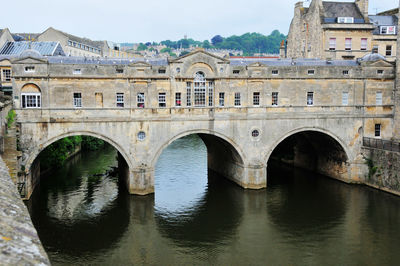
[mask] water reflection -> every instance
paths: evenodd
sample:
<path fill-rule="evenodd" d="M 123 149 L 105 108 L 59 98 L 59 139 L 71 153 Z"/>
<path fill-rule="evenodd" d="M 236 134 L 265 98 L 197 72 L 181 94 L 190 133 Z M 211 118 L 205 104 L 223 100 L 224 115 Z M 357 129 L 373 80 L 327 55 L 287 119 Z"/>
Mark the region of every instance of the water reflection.
<path fill-rule="evenodd" d="M 212 172 L 207 173 L 207 150 L 201 139 L 194 134 L 174 141 L 161 155 L 156 167 L 155 202 L 155 218 L 159 229 L 164 237 L 167 237 L 175 241 L 177 245 L 196 247 L 217 245 L 233 236 L 235 229 L 239 224 L 243 210 L 241 190 L 222 177 Z"/>
<path fill-rule="evenodd" d="M 126 199 L 126 193 L 118 193 L 125 188 L 118 186 L 118 178 L 104 174 L 114 165 L 109 162 L 115 162 L 116 153 L 110 146 L 106 146 L 104 150 L 88 153 L 83 153 L 67 163 L 60 171 L 55 171 L 44 177 L 28 204 L 33 222 L 46 249 L 50 254 L 54 253 L 69 254 L 78 257 L 86 253 L 99 252 L 112 246 L 123 234 L 129 223 L 129 214 Z"/>
<path fill-rule="evenodd" d="M 306 171 L 277 165 L 270 161 L 270 166 L 268 170 L 268 181 L 267 212 L 271 221 L 278 227 L 286 233 L 300 237 L 310 236 L 312 234 L 321 234 L 325 231 L 341 223 L 346 212 L 347 206 L 346 194 L 344 188 L 346 185 Z"/>

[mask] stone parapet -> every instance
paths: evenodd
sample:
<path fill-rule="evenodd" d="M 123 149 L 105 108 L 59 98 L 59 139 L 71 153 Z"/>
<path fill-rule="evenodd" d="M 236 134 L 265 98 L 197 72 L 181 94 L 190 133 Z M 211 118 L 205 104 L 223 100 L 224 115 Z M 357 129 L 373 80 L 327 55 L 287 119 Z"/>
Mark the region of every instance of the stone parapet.
<path fill-rule="evenodd" d="M 38 237 L 36 230 L 33 225 L 27 209 L 20 198 L 19 194 L 15 185 L 12 181 L 7 168 L 1 157 L 0 158 L 0 264 L 9 265 L 50 265 L 48 257 Z"/>

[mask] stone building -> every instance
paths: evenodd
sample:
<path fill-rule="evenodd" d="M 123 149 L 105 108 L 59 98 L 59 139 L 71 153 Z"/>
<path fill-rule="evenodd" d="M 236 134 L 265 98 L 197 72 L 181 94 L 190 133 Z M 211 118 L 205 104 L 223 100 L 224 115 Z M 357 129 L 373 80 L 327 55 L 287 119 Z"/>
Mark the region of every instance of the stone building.
<path fill-rule="evenodd" d="M 400 137 L 394 134 L 395 90 L 395 66 L 377 54 L 369 54 L 361 60 L 275 59 L 253 58 L 221 58 L 200 49 L 176 59 L 124 59 L 53 57 L 44 58 L 32 52 L 27 53 L 12 62 L 14 103 L 21 128 L 20 146 L 23 151 L 22 164 L 26 170 L 27 195 L 29 196 L 38 180 L 40 165 L 36 159 L 41 150 L 58 139 L 76 134 L 87 134 L 106 140 L 119 150 L 128 188 L 131 193 L 145 194 L 154 192 L 154 167 L 161 150 L 175 139 L 188 134 L 199 134 L 209 148 L 208 167 L 246 188 L 260 188 L 266 186 L 266 164 L 275 147 L 290 135 L 300 134 L 297 165 L 307 167 L 311 165 L 306 159 L 310 156 L 310 149 L 318 157 L 316 171 L 347 182 L 361 182 L 367 170 L 361 152 L 362 137 L 390 139 Z M 309 143 L 310 138 L 318 143 Z"/>
<path fill-rule="evenodd" d="M 354 2 L 330 2 L 319 0 L 313 0 L 308 8 L 304 7 L 302 2 L 295 3 L 294 16 L 290 26 L 287 43 L 287 57 L 292 58 L 311 58 L 334 59 L 355 59 L 360 58 L 371 51 L 378 52 L 385 56 L 388 61 L 394 61 L 396 48 L 397 24 L 397 15 L 384 14 L 373 16 L 368 16 L 368 0 L 357 0 Z"/>

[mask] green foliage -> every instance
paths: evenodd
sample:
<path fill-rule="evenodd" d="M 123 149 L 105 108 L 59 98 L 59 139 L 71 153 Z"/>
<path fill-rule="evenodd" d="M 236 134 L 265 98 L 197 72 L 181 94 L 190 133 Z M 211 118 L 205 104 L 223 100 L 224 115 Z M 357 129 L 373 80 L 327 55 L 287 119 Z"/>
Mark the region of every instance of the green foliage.
<path fill-rule="evenodd" d="M 374 163 L 372 159 L 370 158 L 368 158 L 364 157 L 365 160 L 369 170 L 368 174 L 368 178 L 370 179 L 374 176 L 377 171 L 378 167 L 373 165 L 375 164 Z"/>
<path fill-rule="evenodd" d="M 145 44 L 141 43 L 140 43 L 137 49 L 137 51 L 140 51 L 147 50 L 147 46 Z"/>
<path fill-rule="evenodd" d="M 168 54 L 172 57 L 177 57 L 177 55 L 175 53 L 171 52 Z"/>
<path fill-rule="evenodd" d="M 103 147 L 104 145 L 104 141 L 100 139 L 94 137 L 88 136 L 82 136 L 82 149 L 85 150 L 97 150 Z"/>
<path fill-rule="evenodd" d="M 7 120 L 7 128 L 11 128 L 11 127 L 15 120 L 16 114 L 14 110 L 12 108 L 8 113 L 6 118 Z"/>
<path fill-rule="evenodd" d="M 208 40 L 204 40 L 206 41 L 203 41 L 202 46 L 203 48 L 207 49 L 212 47 L 209 41 Z"/>
<path fill-rule="evenodd" d="M 218 44 L 219 43 L 223 42 L 223 40 L 224 40 L 222 36 L 218 35 L 214 36 L 211 40 L 212 45 L 214 45 L 214 46 Z"/>
<path fill-rule="evenodd" d="M 70 155 L 70 154 L 74 152 L 77 146 L 81 144 L 82 140 L 82 136 L 74 136 L 70 137 L 66 137 L 50 145 L 45 149 L 41 152 L 40 156 L 41 168 L 46 169 L 53 167 L 58 167 L 62 165 Z"/>
<path fill-rule="evenodd" d="M 167 48 L 169 47 L 165 48 L 164 48 L 160 50 L 160 53 L 170 53 L 171 52 L 171 48 Z"/>

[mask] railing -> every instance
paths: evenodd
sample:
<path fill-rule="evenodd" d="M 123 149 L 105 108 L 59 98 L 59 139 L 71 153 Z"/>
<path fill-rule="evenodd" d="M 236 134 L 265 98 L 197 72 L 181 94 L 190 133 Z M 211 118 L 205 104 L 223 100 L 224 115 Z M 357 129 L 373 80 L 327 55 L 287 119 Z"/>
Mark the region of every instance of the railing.
<path fill-rule="evenodd" d="M 25 182 L 18 182 L 17 185 L 20 196 L 23 198 L 26 196 L 25 186 Z"/>
<path fill-rule="evenodd" d="M 363 146 L 373 148 L 385 150 L 390 151 L 400 152 L 400 142 L 396 142 L 388 140 L 377 139 L 373 138 L 364 137 L 363 140 Z"/>

